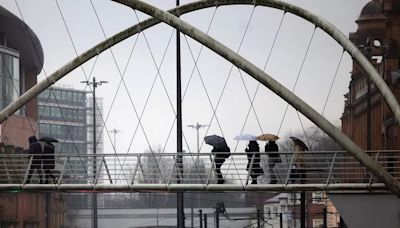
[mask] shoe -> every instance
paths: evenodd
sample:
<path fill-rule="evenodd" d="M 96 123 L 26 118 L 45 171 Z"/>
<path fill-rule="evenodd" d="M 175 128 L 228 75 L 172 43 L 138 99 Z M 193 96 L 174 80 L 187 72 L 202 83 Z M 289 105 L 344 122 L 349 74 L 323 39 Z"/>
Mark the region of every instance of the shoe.
<path fill-rule="evenodd" d="M 257 180 L 254 180 L 250 183 L 253 184 L 257 184 Z"/>
<path fill-rule="evenodd" d="M 218 180 L 217 184 L 224 184 L 225 181 L 223 180 Z"/>

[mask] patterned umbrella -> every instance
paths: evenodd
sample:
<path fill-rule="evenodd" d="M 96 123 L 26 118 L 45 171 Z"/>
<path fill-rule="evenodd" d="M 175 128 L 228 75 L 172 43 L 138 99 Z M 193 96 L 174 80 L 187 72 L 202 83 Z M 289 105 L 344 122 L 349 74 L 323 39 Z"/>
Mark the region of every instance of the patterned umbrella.
<path fill-rule="evenodd" d="M 263 134 L 256 137 L 257 140 L 266 141 L 275 141 L 279 139 L 280 138 L 276 135 L 272 134 L 265 133 L 267 134 Z"/>
<path fill-rule="evenodd" d="M 308 151 L 309 149 L 303 141 L 295 137 L 291 136 L 290 139 L 292 139 L 295 144 L 296 145 L 300 146 L 303 150 L 307 150 Z"/>

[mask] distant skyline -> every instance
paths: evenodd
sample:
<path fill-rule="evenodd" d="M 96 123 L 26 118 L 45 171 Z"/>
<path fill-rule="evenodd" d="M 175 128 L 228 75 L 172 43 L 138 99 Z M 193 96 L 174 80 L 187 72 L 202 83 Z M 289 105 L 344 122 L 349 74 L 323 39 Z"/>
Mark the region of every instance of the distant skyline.
<path fill-rule="evenodd" d="M 106 80 L 110 82 L 96 90 L 97 95 L 104 98 L 104 118 L 110 113 L 106 123 L 107 130 L 117 129 L 121 131 L 117 136 L 119 152 L 143 152 L 149 147 L 166 146 L 166 152 L 176 152 L 176 125 L 172 108 L 176 109 L 175 33 L 172 28 L 164 24 L 160 24 L 141 33 L 124 41 L 112 48 L 118 68 L 115 63 L 110 51 L 105 52 L 72 72 L 55 85 L 72 85 L 77 89 L 87 89 L 79 81 L 86 80 L 90 73 L 99 80 Z M 241 142 L 237 145 L 233 138 L 241 132 L 250 105 L 247 91 L 252 99 L 258 82 L 235 68 L 231 69 L 231 64 L 206 48 L 203 48 L 197 64 L 199 69 L 194 68 L 194 59 L 197 58 L 201 45 L 191 39 L 181 35 L 182 53 L 182 86 L 183 92 L 190 79 L 188 89 L 183 101 L 183 130 L 187 144 L 184 140 L 184 150 L 196 151 L 196 130 L 184 126 L 197 123 L 211 125 L 208 134 L 223 134 L 232 150 L 243 151 L 247 142 Z M 137 17 L 141 20 L 149 17 L 108 0 L 85 1 L 71 0 L 16 1 L 12 0 L 0 0 L 0 5 L 6 8 L 25 21 L 33 30 L 42 42 L 45 59 L 44 68 L 38 79 L 42 79 L 76 57 L 75 49 L 80 54 L 104 39 L 102 28 L 108 37 L 138 22 Z M 331 38 L 319 29 L 316 30 L 301 72 L 302 61 L 314 29 L 313 25 L 294 15 L 285 14 L 277 39 L 265 71 L 291 90 L 298 75 L 299 80 L 294 91 L 317 110 L 321 112 L 339 62 L 343 49 Z M 283 14 L 281 11 L 264 7 L 243 6 L 226 6 L 201 10 L 180 17 L 205 32 L 210 25 L 209 34 L 237 52 L 241 44 L 239 54 L 263 69 Z M 255 100 L 254 108 L 257 116 L 251 111 L 243 132 L 257 135 L 263 133 L 279 133 L 282 139 L 290 132 L 299 132 L 303 124 L 306 128 L 313 125 L 301 115 L 301 124 L 294 109 L 290 107 L 283 122 L 282 118 L 287 103 L 265 88 L 260 87 Z M 314 0 L 294 0 L 288 1 L 327 19 L 335 25 L 345 34 L 356 31 L 357 27 L 355 22 L 367 0 L 327 0 L 322 2 Z M 344 103 L 343 95 L 347 92 L 352 62 L 349 55 L 345 54 L 339 67 L 330 97 L 324 114 L 334 125 L 339 125 Z M 133 143 L 131 139 L 138 124 L 137 117 L 141 115 L 154 79 L 157 77 L 142 120 L 143 130 L 139 125 Z M 213 111 L 209 103 L 216 107 L 229 72 L 230 76 L 216 113 L 218 118 L 210 122 Z M 104 130 L 105 152 L 112 152 L 113 135 Z M 176 1 L 153 1 L 147 2 L 163 9 L 173 8 Z M 125 77 L 114 103 L 113 99 L 121 80 L 120 73 Z M 203 145 L 200 150 L 206 152 L 211 151 L 211 146 Z M 207 129 L 202 128 L 200 132 L 200 145 Z M 249 26 L 242 44 L 241 41 L 247 26 Z M 157 66 L 162 78 L 162 82 L 157 75 Z M 181 1 L 182 4 L 193 1 Z M 301 138 L 305 139 L 304 135 L 297 135 Z M 165 59 L 161 61 L 165 51 Z"/>

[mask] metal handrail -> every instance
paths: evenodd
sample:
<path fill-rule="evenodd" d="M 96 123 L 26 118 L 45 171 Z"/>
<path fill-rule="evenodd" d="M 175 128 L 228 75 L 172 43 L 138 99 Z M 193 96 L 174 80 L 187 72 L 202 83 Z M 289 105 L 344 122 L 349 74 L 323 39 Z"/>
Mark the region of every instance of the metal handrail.
<path fill-rule="evenodd" d="M 212 190 L 216 188 L 222 190 L 226 188 L 252 190 L 272 189 L 276 191 L 280 189 L 291 190 L 306 188 L 319 189 L 339 189 L 343 190 L 343 186 L 351 190 L 355 186 L 370 190 L 375 188 L 384 189 L 384 185 L 378 180 L 356 160 L 344 151 L 317 151 L 295 152 L 303 155 L 301 163 L 294 161 L 293 151 L 278 152 L 282 162 L 275 165 L 275 174 L 279 181 L 275 184 L 269 184 L 268 154 L 260 152 L 260 165 L 264 173 L 258 178 L 258 184 L 247 184 L 255 160 L 251 158 L 249 171 L 246 170 L 249 152 L 232 152 L 222 165 L 220 169 L 224 177 L 225 184 L 217 185 L 216 168 L 214 153 L 183 153 L 183 176 L 178 178 L 178 170 L 175 166 L 176 153 L 102 154 L 91 155 L 87 154 L 80 155 L 76 154 L 55 154 L 54 159 L 41 159 L 40 155 L 31 156 L 27 154 L 0 154 L 0 159 L 7 160 L 6 166 L 0 166 L 0 190 L 13 188 L 26 189 L 62 189 L 86 189 L 87 184 L 93 186 L 92 190 L 121 188 L 132 189 L 140 188 L 141 190 L 150 189 L 166 190 L 170 188 L 184 190 Z M 394 178 L 400 180 L 400 151 L 366 151 L 370 156 L 384 167 Z M 50 179 L 52 174 L 56 179 L 47 184 L 39 184 L 38 172 L 35 170 L 30 184 L 25 184 L 31 165 L 41 163 L 43 179 Z M 93 162 L 98 164 L 94 180 L 89 180 L 93 175 Z M 54 161 L 56 167 L 50 170 L 44 165 Z M 112 162 L 115 158 L 126 160 L 123 164 Z M 237 165 L 233 167 L 227 165 L 232 158 Z M 201 162 L 196 163 L 194 158 L 200 157 Z M 10 170 L 15 170 L 11 174 Z"/>

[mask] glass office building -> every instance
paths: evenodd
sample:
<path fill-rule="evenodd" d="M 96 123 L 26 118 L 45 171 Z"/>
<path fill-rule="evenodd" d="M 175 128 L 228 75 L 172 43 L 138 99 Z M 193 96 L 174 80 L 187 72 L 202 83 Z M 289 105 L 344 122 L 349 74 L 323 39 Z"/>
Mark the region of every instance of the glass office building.
<path fill-rule="evenodd" d="M 68 155 L 87 154 L 87 147 L 88 143 L 87 138 L 87 126 L 86 122 L 87 117 L 86 96 L 86 92 L 66 87 L 57 87 L 53 86 L 48 88 L 38 96 L 38 102 L 39 136 L 41 137 L 48 136 L 56 139 L 60 142 L 55 145 L 55 152 L 59 154 Z M 85 161 L 74 158 L 70 162 L 75 171 L 74 174 L 86 179 L 85 168 Z"/>

